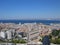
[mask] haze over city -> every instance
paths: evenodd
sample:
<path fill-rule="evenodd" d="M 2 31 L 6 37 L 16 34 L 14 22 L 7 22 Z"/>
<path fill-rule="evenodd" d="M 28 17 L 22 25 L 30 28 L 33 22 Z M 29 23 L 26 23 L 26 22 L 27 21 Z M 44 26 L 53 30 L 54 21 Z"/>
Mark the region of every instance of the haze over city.
<path fill-rule="evenodd" d="M 50 18 L 55 19 L 57 18 L 58 20 L 60 17 L 60 0 L 0 0 L 0 19 L 52 19 Z"/>

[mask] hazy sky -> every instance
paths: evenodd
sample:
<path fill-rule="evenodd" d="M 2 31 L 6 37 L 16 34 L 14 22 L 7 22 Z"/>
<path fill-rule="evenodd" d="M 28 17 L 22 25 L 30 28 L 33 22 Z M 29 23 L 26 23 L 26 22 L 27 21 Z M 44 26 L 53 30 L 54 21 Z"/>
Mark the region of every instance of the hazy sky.
<path fill-rule="evenodd" d="M 0 19 L 35 19 L 48 18 L 60 18 L 60 0 L 0 0 Z"/>

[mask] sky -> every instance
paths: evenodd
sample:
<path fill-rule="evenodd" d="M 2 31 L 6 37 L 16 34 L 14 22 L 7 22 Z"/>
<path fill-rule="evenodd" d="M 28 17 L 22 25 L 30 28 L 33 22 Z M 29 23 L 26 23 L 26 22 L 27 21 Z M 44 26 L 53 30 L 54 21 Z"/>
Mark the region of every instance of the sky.
<path fill-rule="evenodd" d="M 53 19 L 60 18 L 60 0 L 0 0 L 0 19 L 46 19 L 44 18 L 48 19 L 53 18 Z"/>

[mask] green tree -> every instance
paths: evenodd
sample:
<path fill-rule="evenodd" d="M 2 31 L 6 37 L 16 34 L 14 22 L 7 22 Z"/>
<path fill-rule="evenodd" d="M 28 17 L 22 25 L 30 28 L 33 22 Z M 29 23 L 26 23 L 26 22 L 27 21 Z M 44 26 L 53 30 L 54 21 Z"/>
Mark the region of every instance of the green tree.
<path fill-rule="evenodd" d="M 53 30 L 52 33 L 53 36 L 58 36 L 59 35 L 59 31 L 57 30 Z"/>

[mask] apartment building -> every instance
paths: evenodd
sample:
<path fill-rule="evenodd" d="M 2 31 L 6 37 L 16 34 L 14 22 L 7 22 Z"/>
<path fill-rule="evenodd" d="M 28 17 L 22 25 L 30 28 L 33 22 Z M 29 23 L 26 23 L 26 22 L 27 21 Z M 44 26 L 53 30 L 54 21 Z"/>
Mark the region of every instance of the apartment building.
<path fill-rule="evenodd" d="M 27 34 L 27 40 L 28 42 L 33 41 L 39 41 L 39 32 L 38 25 L 35 23 L 29 23 L 24 25 L 27 25 L 28 29 Z"/>

